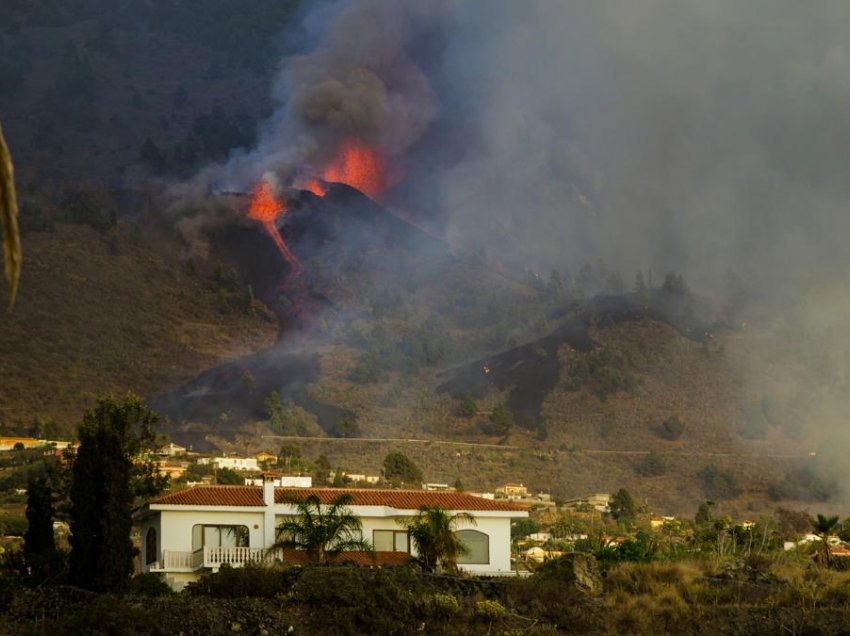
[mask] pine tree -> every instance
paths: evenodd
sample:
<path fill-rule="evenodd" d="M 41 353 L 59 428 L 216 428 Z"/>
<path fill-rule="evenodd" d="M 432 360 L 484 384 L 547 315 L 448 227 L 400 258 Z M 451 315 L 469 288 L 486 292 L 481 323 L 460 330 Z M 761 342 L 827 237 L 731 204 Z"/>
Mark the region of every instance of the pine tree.
<path fill-rule="evenodd" d="M 158 475 L 152 462 L 143 456 L 144 451 L 153 448 L 155 441 L 154 425 L 159 419 L 135 395 L 129 394 L 119 402 L 111 398 L 100 400 L 94 408 L 86 413 L 78 432 L 80 444 L 72 470 L 70 525 L 71 532 L 70 583 L 96 591 L 119 591 L 125 588 L 133 571 L 133 561 L 136 551 L 131 541 L 132 513 L 135 498 L 150 496 L 164 489 L 165 481 Z"/>

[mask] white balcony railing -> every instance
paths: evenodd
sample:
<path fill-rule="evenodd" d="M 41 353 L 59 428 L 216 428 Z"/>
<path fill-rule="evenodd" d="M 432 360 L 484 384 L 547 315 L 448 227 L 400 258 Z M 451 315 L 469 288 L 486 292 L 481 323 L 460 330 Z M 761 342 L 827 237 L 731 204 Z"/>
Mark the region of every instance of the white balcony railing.
<path fill-rule="evenodd" d="M 152 563 L 148 566 L 150 571 L 195 571 L 203 568 L 216 569 L 225 564 L 235 567 L 241 567 L 250 562 L 264 562 L 273 561 L 277 555 L 263 548 L 206 546 L 193 552 L 164 550 L 161 561 Z"/>

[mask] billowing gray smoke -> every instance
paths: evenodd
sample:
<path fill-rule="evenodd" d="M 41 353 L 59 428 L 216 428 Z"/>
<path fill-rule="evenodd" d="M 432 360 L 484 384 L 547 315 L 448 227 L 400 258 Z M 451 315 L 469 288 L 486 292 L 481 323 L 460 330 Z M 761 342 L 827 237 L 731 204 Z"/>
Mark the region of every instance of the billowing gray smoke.
<path fill-rule="evenodd" d="M 426 77 L 407 53 L 413 27 L 424 12 L 394 2 L 369 0 L 335 5 L 331 13 L 325 4 L 312 10 L 328 17 L 318 44 L 313 50 L 286 60 L 272 90 L 281 106 L 262 127 L 257 148 L 231 158 L 227 165 L 215 167 L 206 175 L 221 187 L 244 188 L 265 174 L 273 174 L 281 183 L 298 176 L 299 172 L 320 171 L 345 139 L 354 137 L 374 148 L 389 160 L 398 161 L 431 124 L 438 111 L 438 103 Z"/>
<path fill-rule="evenodd" d="M 601 259 L 630 281 L 637 270 L 680 271 L 696 290 L 713 295 L 721 305 L 730 294 L 767 301 L 774 317 L 793 325 L 808 355 L 823 351 L 824 383 L 839 389 L 850 384 L 850 252 L 845 245 L 850 234 L 848 159 L 850 152 L 850 4 L 844 0 L 803 3 L 793 0 L 677 0 L 535 1 L 453 0 L 431 3 L 354 0 L 314 4 L 303 23 L 315 37 L 304 54 L 285 61 L 273 90 L 281 108 L 262 127 L 257 147 L 212 170 L 205 176 L 222 187 L 243 188 L 266 172 L 285 180 L 329 156 L 341 139 L 354 134 L 407 166 L 407 175 L 389 197 L 456 244 L 479 250 L 509 251 L 538 269 L 577 270 L 583 262 Z M 837 433 L 845 428 L 841 405 L 807 414 Z"/>

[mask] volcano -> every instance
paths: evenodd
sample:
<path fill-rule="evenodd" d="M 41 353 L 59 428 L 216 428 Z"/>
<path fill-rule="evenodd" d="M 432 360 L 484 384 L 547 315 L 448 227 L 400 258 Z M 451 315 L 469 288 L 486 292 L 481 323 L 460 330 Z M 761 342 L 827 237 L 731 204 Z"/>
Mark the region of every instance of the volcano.
<path fill-rule="evenodd" d="M 171 422 L 170 434 L 174 440 L 203 449 L 207 433 L 233 434 L 242 424 L 267 418 L 264 398 L 272 391 L 315 415 L 323 431 L 334 436 L 349 412 L 309 397 L 307 389 L 320 376 L 316 348 L 327 342 L 332 328 L 349 320 L 352 312 L 364 303 L 356 283 L 363 280 L 378 281 L 377 287 L 414 286 L 457 259 L 446 244 L 393 215 L 358 190 L 343 184 L 331 183 L 322 197 L 304 189 L 287 200 L 286 214 L 260 219 L 261 223 L 241 220 L 219 229 L 212 237 L 213 244 L 229 253 L 255 294 L 274 314 L 279 324 L 278 341 L 271 349 L 206 371 L 179 389 L 151 400 L 154 408 Z M 295 259 L 282 258 L 274 234 L 278 234 Z M 231 198 L 235 208 L 247 208 L 246 195 Z M 267 223 L 273 223 L 274 232 L 268 231 Z"/>

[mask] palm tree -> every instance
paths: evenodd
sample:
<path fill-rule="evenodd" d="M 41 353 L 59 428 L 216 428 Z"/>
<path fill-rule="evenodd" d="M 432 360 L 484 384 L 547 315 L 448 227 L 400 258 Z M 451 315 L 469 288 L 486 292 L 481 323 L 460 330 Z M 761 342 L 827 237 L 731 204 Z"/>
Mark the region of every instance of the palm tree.
<path fill-rule="evenodd" d="M 2 236 L 2 249 L 4 256 L 4 270 L 6 279 L 9 286 L 9 295 L 10 305 L 14 302 L 21 268 L 21 247 L 17 217 L 18 213 L 11 157 L 0 127 L 0 236 Z"/>
<path fill-rule="evenodd" d="M 451 515 L 444 509 L 437 506 L 423 506 L 419 510 L 415 518 L 401 522 L 406 526 L 410 537 L 418 553 L 420 562 L 427 571 L 456 571 L 458 557 L 467 553 L 467 549 L 454 533 L 461 521 L 476 526 L 476 521 L 471 514 L 462 512 Z"/>
<path fill-rule="evenodd" d="M 302 500 L 294 500 L 290 502 L 295 505 L 297 511 L 296 515 L 282 522 L 277 528 L 276 540 L 271 549 L 290 548 L 305 550 L 310 561 L 317 563 L 326 563 L 335 556 L 344 551 L 362 551 L 372 553 L 371 545 L 362 538 L 362 523 L 359 517 L 351 512 L 348 507 L 353 501 L 352 495 L 344 493 L 327 505 L 323 505 L 319 497 L 312 495 Z"/>
<path fill-rule="evenodd" d="M 815 534 L 821 539 L 821 548 L 823 552 L 824 564 L 828 566 L 831 561 L 831 553 L 828 542 L 829 536 L 833 533 L 837 526 L 840 518 L 836 516 L 827 517 L 818 513 L 816 519 L 811 519 L 810 522 Z"/>

